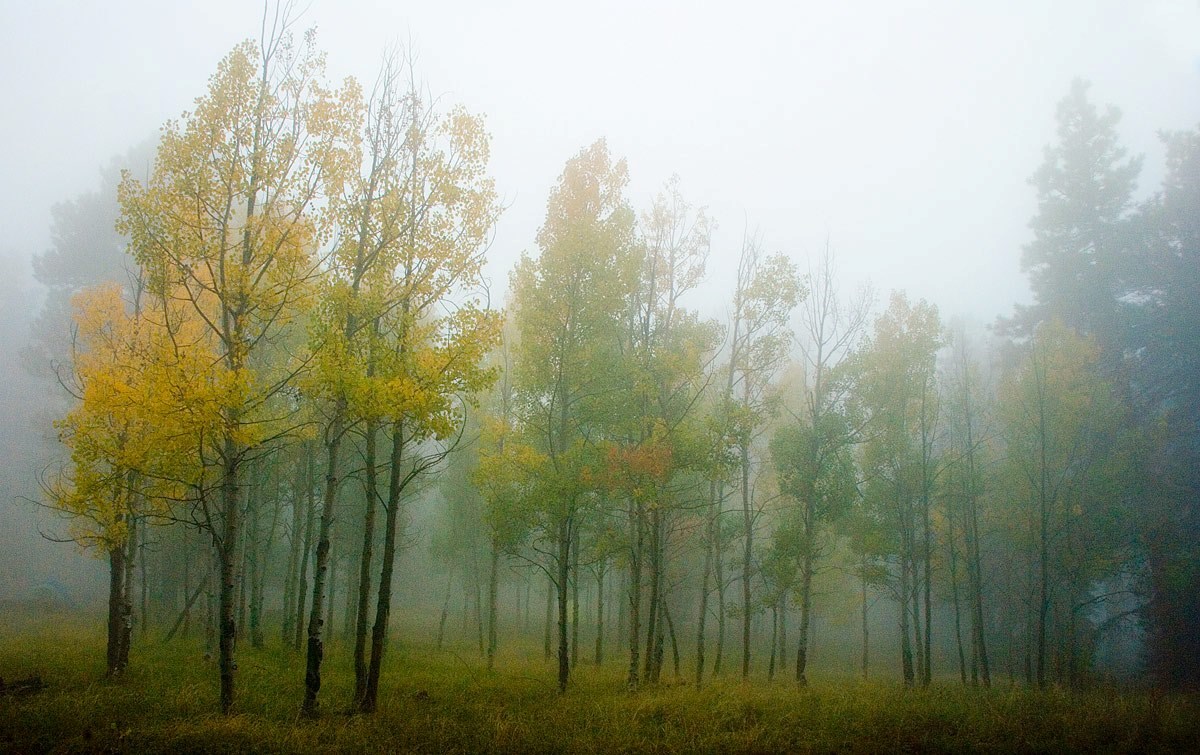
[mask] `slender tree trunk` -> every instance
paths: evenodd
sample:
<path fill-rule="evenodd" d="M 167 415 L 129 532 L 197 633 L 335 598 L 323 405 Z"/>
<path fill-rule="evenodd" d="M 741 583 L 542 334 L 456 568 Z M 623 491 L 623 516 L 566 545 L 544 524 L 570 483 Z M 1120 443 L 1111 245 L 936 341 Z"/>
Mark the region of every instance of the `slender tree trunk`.
<path fill-rule="evenodd" d="M 573 669 L 577 664 L 579 657 L 579 632 L 581 620 L 580 609 L 580 587 L 579 583 L 580 567 L 580 533 L 578 528 L 573 528 L 572 559 L 571 569 L 572 577 L 570 584 L 571 588 L 572 613 L 571 634 L 571 665 Z"/>
<path fill-rule="evenodd" d="M 779 620 L 778 601 L 774 601 L 770 608 L 772 624 L 771 625 L 771 647 L 768 665 L 768 682 L 773 681 L 775 673 L 778 646 L 779 642 L 778 632 Z"/>
<path fill-rule="evenodd" d="M 529 578 L 527 571 L 524 576 L 524 586 L 525 590 L 524 609 L 522 631 L 527 634 L 530 630 L 531 624 L 531 609 L 532 587 L 532 582 Z"/>
<path fill-rule="evenodd" d="M 706 518 L 704 534 L 704 560 L 697 625 L 695 683 L 698 688 L 703 681 L 705 663 L 706 639 L 705 634 L 709 597 L 710 581 L 713 565 L 714 533 L 716 510 L 716 481 L 709 481 L 709 510 Z"/>
<path fill-rule="evenodd" d="M 140 633 L 144 640 L 147 636 L 150 624 L 150 610 L 149 591 L 146 542 L 148 533 L 147 528 L 143 526 L 140 530 L 141 534 L 139 547 L 140 555 L 139 563 L 140 577 L 139 583 L 140 587 Z M 160 565 L 162 560 L 160 557 Z"/>
<path fill-rule="evenodd" d="M 780 598 L 779 619 L 779 649 L 780 657 L 779 668 L 786 669 L 788 665 L 788 645 L 787 634 L 788 616 L 790 607 L 789 602 L 789 595 L 786 591 Z"/>
<path fill-rule="evenodd" d="M 927 377 L 922 384 L 921 409 L 922 462 L 922 491 L 921 504 L 922 508 L 924 615 L 924 640 L 923 665 L 921 671 L 921 684 L 926 687 L 931 683 L 932 627 L 932 527 L 930 514 L 932 450 L 932 442 L 930 430 L 931 419 L 927 410 L 931 378 Z"/>
<path fill-rule="evenodd" d="M 568 639 L 568 589 L 570 577 L 571 542 L 573 537 L 572 523 L 569 516 L 561 519 L 558 530 L 558 557 L 557 561 L 558 573 L 557 589 L 558 593 L 558 690 L 560 694 L 565 693 L 569 681 L 570 663 Z"/>
<path fill-rule="evenodd" d="M 119 675 L 122 671 L 121 662 L 121 648 L 124 632 L 123 606 L 125 591 L 124 583 L 126 571 L 125 562 L 128 554 L 123 543 L 109 549 L 109 582 L 107 644 L 107 675 L 111 677 Z"/>
<path fill-rule="evenodd" d="M 753 548 L 753 521 L 749 483 L 750 464 L 748 444 L 742 443 L 741 450 L 742 501 L 744 533 L 744 547 L 741 579 L 742 583 L 743 610 L 742 633 L 742 679 L 748 679 L 750 670 L 751 644 L 752 596 L 751 584 Z"/>
<path fill-rule="evenodd" d="M 977 668 L 985 688 L 990 686 L 990 672 L 984 632 L 982 582 L 977 499 L 975 485 L 975 452 L 971 405 L 970 370 L 964 367 L 963 407 L 966 420 L 966 438 L 965 455 L 967 464 L 966 519 L 964 526 L 972 621 L 973 679 Z"/>
<path fill-rule="evenodd" d="M 190 580 L 191 576 L 190 570 L 192 550 L 189 546 L 186 531 L 183 542 L 184 558 L 183 591 L 185 598 L 185 605 L 181 615 L 182 637 L 187 638 L 190 632 L 190 611 L 194 599 L 187 599 L 191 592 Z M 173 629 L 168 638 L 172 638 L 177 629 Z"/>
<path fill-rule="evenodd" d="M 718 610 L 717 615 L 717 634 L 713 668 L 713 676 L 721 675 L 726 634 L 727 618 L 725 591 L 727 585 L 725 580 L 722 543 L 718 528 L 718 537 L 715 542 L 714 565 L 716 580 Z"/>
<path fill-rule="evenodd" d="M 325 644 L 324 609 L 332 546 L 331 538 L 338 487 L 340 482 L 339 471 L 340 448 L 345 429 L 346 400 L 339 398 L 334 409 L 334 414 L 327 429 L 326 449 L 327 453 L 325 484 L 314 568 L 312 600 L 308 622 L 305 685 L 302 713 L 307 716 L 316 716 L 319 710 L 319 692 L 322 684 L 321 673 Z"/>
<path fill-rule="evenodd" d="M 343 609 L 341 627 L 342 634 L 349 638 L 355 638 L 356 630 L 355 622 L 359 600 L 358 595 L 358 585 L 355 579 L 355 565 L 361 561 L 361 553 L 357 553 L 355 558 L 347 558 L 347 572 L 343 600 Z"/>
<path fill-rule="evenodd" d="M 642 559 L 644 548 L 644 528 L 642 524 L 642 505 L 636 501 L 631 503 L 631 518 L 630 523 L 633 545 L 630 562 L 630 579 L 628 599 L 630 628 L 629 633 L 630 660 L 626 686 L 634 691 L 639 685 L 641 613 L 642 571 Z"/>
<path fill-rule="evenodd" d="M 970 685 L 977 688 L 980 684 L 979 667 L 979 650 L 974 633 L 972 628 L 971 640 L 970 673 Z"/>
<path fill-rule="evenodd" d="M 240 459 L 243 449 L 228 435 L 224 443 L 225 466 L 221 488 L 224 527 L 218 551 L 220 558 L 218 641 L 219 655 L 220 701 L 222 714 L 230 713 L 234 703 L 236 625 L 235 618 L 235 589 L 237 582 L 237 549 L 240 538 Z M 229 427 L 239 427 L 240 423 L 236 417 L 229 422 Z"/>
<path fill-rule="evenodd" d="M 191 608 L 202 592 L 204 592 L 210 576 L 207 572 L 204 577 L 197 585 L 195 589 L 186 597 L 186 601 L 183 610 L 163 640 L 164 644 L 170 642 L 183 626 L 185 638 Z"/>
<path fill-rule="evenodd" d="M 389 493 L 385 513 L 384 547 L 382 557 L 375 619 L 372 631 L 371 654 L 368 669 L 367 685 L 360 710 L 365 713 L 374 712 L 377 706 L 379 683 L 389 626 L 392 583 L 396 552 L 398 516 L 403 486 L 407 482 L 402 480 L 401 471 L 405 447 L 404 424 L 402 420 L 397 420 L 393 423 L 392 434 L 393 440 L 389 478 Z"/>
<path fill-rule="evenodd" d="M 667 518 L 665 514 L 657 517 L 656 554 L 658 591 L 658 602 L 660 609 L 658 619 L 658 629 L 656 645 L 654 682 L 659 682 L 664 662 L 666 636 L 667 604 L 668 589 L 666 583 L 668 568 L 667 560 L 668 544 Z"/>
<path fill-rule="evenodd" d="M 621 570 L 619 573 L 620 577 L 616 586 L 616 594 L 613 599 L 618 611 L 616 633 L 616 642 L 620 643 L 622 639 L 627 637 L 627 615 L 629 602 L 628 598 L 630 587 L 628 570 Z"/>
<path fill-rule="evenodd" d="M 1036 682 L 1039 689 L 1044 689 L 1047 684 L 1046 675 L 1047 629 L 1050 606 L 1049 577 L 1049 526 L 1048 507 L 1043 494 L 1040 510 L 1039 547 L 1038 565 L 1039 575 L 1036 650 Z"/>
<path fill-rule="evenodd" d="M 967 666 L 961 627 L 961 612 L 958 581 L 958 563 L 954 524 L 955 525 L 954 506 L 951 502 L 947 507 L 947 519 L 949 550 L 949 566 L 957 652 L 959 663 L 961 684 L 967 686 Z"/>
<path fill-rule="evenodd" d="M 238 559 L 239 571 L 237 586 L 238 594 L 237 621 L 237 632 L 239 636 L 246 636 L 248 627 L 249 581 L 253 571 L 254 550 L 257 536 L 256 507 L 256 485 L 249 484 L 244 495 L 244 507 L 242 515 L 246 523 L 241 534 Z M 253 482 L 255 468 L 251 466 L 248 475 Z"/>
<path fill-rule="evenodd" d="M 910 601 L 911 581 L 910 576 L 911 566 L 910 559 L 902 553 L 901 558 L 901 577 L 900 584 L 901 602 L 900 619 L 902 674 L 905 687 L 912 687 L 915 679 L 913 661 L 912 640 L 910 630 Z"/>
<path fill-rule="evenodd" d="M 462 583 L 462 594 L 460 618 L 461 633 L 464 638 L 469 638 L 471 631 L 471 609 L 470 584 L 467 580 L 468 576 L 468 570 L 464 569 L 464 580 Z"/>
<path fill-rule="evenodd" d="M 247 509 L 248 527 L 245 546 L 244 572 L 242 579 L 242 592 L 246 608 L 243 613 L 245 618 L 252 647 L 262 648 L 261 628 L 257 602 L 258 592 L 258 578 L 260 555 L 259 549 L 260 529 L 260 515 L 259 496 L 253 492 L 257 486 L 253 486 L 247 496 L 248 502 Z M 263 561 L 270 554 L 262 554 Z"/>
<path fill-rule="evenodd" d="M 487 666 L 489 671 L 494 669 L 494 662 L 497 649 L 498 639 L 497 623 L 498 617 L 498 590 L 500 555 L 500 544 L 498 538 L 494 537 L 491 540 L 490 567 L 488 589 Z"/>
<path fill-rule="evenodd" d="M 968 685 L 966 656 L 961 629 L 961 617 L 957 584 L 953 584 L 952 588 L 953 592 L 955 633 L 960 672 L 960 680 L 964 687 Z"/>
<path fill-rule="evenodd" d="M 800 623 L 798 631 L 799 639 L 796 644 L 796 683 L 803 687 L 809 683 L 808 671 L 809 667 L 809 631 L 812 619 L 812 549 L 805 549 L 804 560 L 800 566 Z"/>
<path fill-rule="evenodd" d="M 1034 656 L 1036 648 L 1035 639 L 1036 634 L 1038 606 L 1034 573 L 1037 564 L 1030 558 L 1027 570 L 1027 577 L 1029 589 L 1025 624 L 1024 659 L 1026 685 L 1031 687 L 1035 684 L 1034 663 Z"/>
<path fill-rule="evenodd" d="M 448 575 L 444 601 L 439 620 L 437 636 L 437 647 L 439 651 L 444 647 L 445 629 L 452 592 L 453 578 L 453 571 Z M 364 668 L 364 691 L 365 689 L 365 679 L 366 677 Z"/>
<path fill-rule="evenodd" d="M 129 654 L 132 641 L 134 615 L 133 610 L 134 603 L 133 595 L 135 564 L 138 549 L 139 529 L 139 516 L 126 516 L 129 523 L 129 531 L 126 544 L 127 552 L 125 561 L 124 592 L 122 602 L 122 628 L 119 652 L 120 656 L 119 665 L 122 670 L 126 669 L 129 664 Z"/>
<path fill-rule="evenodd" d="M 1040 454 L 1039 473 L 1040 482 L 1039 493 L 1039 585 L 1037 639 L 1036 678 L 1038 687 L 1043 690 L 1046 686 L 1045 661 L 1046 657 L 1047 623 L 1050 606 L 1049 577 L 1049 508 L 1050 504 L 1049 491 L 1047 450 L 1048 432 L 1046 420 L 1046 403 L 1041 372 L 1035 369 L 1037 376 L 1039 431 L 1038 441 Z"/>
<path fill-rule="evenodd" d="M 298 584 L 301 559 L 304 552 L 305 497 L 303 491 L 306 478 L 306 464 L 298 464 L 292 499 L 292 520 L 290 534 L 289 551 L 283 598 L 283 620 L 281 630 L 281 640 L 285 647 L 294 643 L 296 633 L 294 628 L 303 612 L 303 607 L 297 607 L 297 593 L 303 594 L 303 590 L 298 590 Z"/>
<path fill-rule="evenodd" d="M 332 645 L 334 641 L 334 612 L 336 601 L 338 583 L 337 583 L 339 559 L 339 554 L 335 549 L 335 545 L 331 544 L 329 562 L 328 597 L 326 606 L 325 635 L 324 640 L 327 645 Z"/>
<path fill-rule="evenodd" d="M 265 597 L 267 575 L 279 522 L 281 504 L 278 478 L 276 478 L 272 499 L 273 505 L 272 514 L 267 536 L 253 574 L 251 597 L 251 611 L 250 622 L 252 646 L 259 649 L 265 647 L 265 635 L 263 629 L 263 612 Z"/>
<path fill-rule="evenodd" d="M 377 420 L 369 419 L 366 424 L 364 484 L 365 490 L 363 536 L 361 550 L 353 659 L 355 675 L 354 707 L 359 707 L 365 693 L 368 668 L 366 653 L 371 591 L 371 573 L 373 556 L 375 517 L 378 494 L 377 443 L 378 429 Z M 441 649 L 447 605 L 443 609 L 439 627 L 438 647 Z"/>
<path fill-rule="evenodd" d="M 650 512 L 649 575 L 649 598 L 646 616 L 646 653 L 643 676 L 647 683 L 656 682 L 655 663 L 655 645 L 658 634 L 658 626 L 661 580 L 659 537 L 660 533 L 659 521 L 660 511 L 656 504 Z"/>
<path fill-rule="evenodd" d="M 257 609 L 259 625 L 258 647 L 265 647 L 265 620 L 268 613 L 265 605 L 272 563 L 279 563 L 274 556 L 277 536 L 282 540 L 282 532 L 286 527 L 280 523 L 284 515 L 284 486 L 281 478 L 282 466 L 277 466 L 273 471 L 272 500 L 272 512 L 267 537 L 260 564 L 257 582 L 258 586 Z"/>
<path fill-rule="evenodd" d="M 861 582 L 861 633 L 862 637 L 861 668 L 864 681 L 869 678 L 869 614 L 867 569 L 868 565 L 867 558 L 864 554 L 862 561 Z"/>
<path fill-rule="evenodd" d="M 674 674 L 677 681 L 681 679 L 681 656 L 677 637 L 667 601 L 664 599 L 662 602 L 664 623 L 668 632 L 671 644 Z"/>
<path fill-rule="evenodd" d="M 923 550 L 924 580 L 923 584 L 924 592 L 924 646 L 922 680 L 923 686 L 928 686 L 931 682 L 932 626 L 931 622 L 932 552 L 932 532 L 929 497 L 927 492 L 923 499 Z"/>
<path fill-rule="evenodd" d="M 727 406 L 732 404 L 736 373 L 741 365 L 743 339 L 740 335 L 744 311 L 745 288 L 750 282 L 744 277 L 747 270 L 744 264 L 749 248 L 743 245 L 736 281 L 734 312 L 730 342 L 730 353 L 723 399 Z M 743 665 L 743 679 L 748 675 L 749 659 L 749 586 L 748 565 L 752 555 L 751 530 L 749 521 L 748 460 L 748 449 L 746 443 L 741 443 L 741 460 L 744 525 L 746 541 L 743 557 L 743 583 L 745 619 Z M 720 675 L 723 661 L 726 623 L 724 564 L 724 542 L 719 518 L 716 525 L 717 536 L 714 542 L 715 565 L 718 597 L 718 629 L 713 671 L 714 676 Z M 725 484 L 723 480 L 718 482 L 717 513 L 719 517 L 725 501 Z M 746 399 L 750 394 L 749 375 L 744 373 Z M 729 424 L 730 419 L 727 415 L 724 419 Z M 726 430 L 733 428 L 727 423 Z"/>
<path fill-rule="evenodd" d="M 815 529 L 816 479 L 810 478 L 802 505 L 802 518 L 804 543 L 804 550 L 800 567 L 801 576 L 800 593 L 800 619 L 796 661 L 796 683 L 801 686 L 807 686 L 807 669 L 812 607 L 812 584 L 814 568 L 814 552 L 816 537 Z M 809 453 L 812 459 L 818 459 L 820 455 L 819 441 L 814 437 Z M 819 415 L 814 407 L 811 422 L 813 428 L 818 427 L 820 420 Z"/>
<path fill-rule="evenodd" d="M 1005 657 L 1008 676 L 1010 686 L 1015 686 L 1017 673 L 1015 655 L 1016 651 L 1015 630 L 1011 629 L 1008 633 Z M 1030 667 L 1027 660 L 1026 666 L 1027 680 L 1027 684 L 1031 684 L 1031 678 L 1028 677 Z"/>
<path fill-rule="evenodd" d="M 297 607 L 293 645 L 296 651 L 301 650 L 305 624 L 304 619 L 308 598 L 308 569 L 313 553 L 313 537 L 315 533 L 316 515 L 315 485 L 316 481 L 315 459 L 312 446 L 306 444 L 305 483 L 305 502 L 306 508 L 304 540 L 300 563 L 300 571 L 297 588 Z"/>
<path fill-rule="evenodd" d="M 921 565 L 917 555 L 915 536 L 915 531 L 910 535 L 910 574 L 912 579 L 909 605 L 912 612 L 912 629 L 913 633 L 916 659 L 915 672 L 915 680 L 923 685 L 924 673 L 924 647 L 920 595 L 920 569 Z"/>
<path fill-rule="evenodd" d="M 215 543 L 208 551 L 210 567 L 205 586 L 206 609 L 205 614 L 205 659 L 210 660 L 217 655 L 217 626 L 218 618 L 217 593 L 219 589 L 216 583 L 220 577 L 220 559 Z"/>
<path fill-rule="evenodd" d="M 968 575 L 971 582 L 971 591 L 973 634 L 973 644 L 982 682 L 985 688 L 990 687 L 990 671 L 988 654 L 986 646 L 983 606 L 982 582 L 978 519 L 975 502 L 973 498 L 970 502 L 970 511 L 971 543 L 969 547 Z"/>
<path fill-rule="evenodd" d="M 472 570 L 474 591 L 473 602 L 473 617 L 474 615 L 478 652 L 480 657 L 484 657 L 486 653 L 485 626 L 482 603 L 482 580 L 478 549 L 472 547 Z"/>
<path fill-rule="evenodd" d="M 552 630 L 553 620 L 554 598 L 556 590 L 554 579 L 548 576 L 547 583 L 546 601 L 544 627 L 544 654 L 545 660 L 549 661 L 552 656 Z"/>
<path fill-rule="evenodd" d="M 602 559 L 597 570 L 596 622 L 596 637 L 594 662 L 596 666 L 601 666 L 603 661 L 604 620 L 605 586 L 605 576 L 607 561 Z"/>
<path fill-rule="evenodd" d="M 1074 689 L 1078 686 L 1077 659 L 1078 650 L 1076 639 L 1077 628 L 1076 617 L 1076 612 L 1072 606 L 1068 611 L 1067 633 L 1064 639 L 1067 643 L 1066 652 L 1066 671 L 1065 675 L 1067 684 Z"/>
<path fill-rule="evenodd" d="M 464 569 L 463 576 L 461 601 L 460 622 L 461 634 L 464 639 L 469 639 L 471 635 L 471 604 L 470 589 L 471 585 L 468 579 L 471 576 L 470 569 Z"/>
<path fill-rule="evenodd" d="M 246 531 L 241 532 L 241 542 L 238 547 L 238 584 L 235 589 L 238 593 L 238 604 L 234 608 L 234 620 L 238 625 L 238 635 L 246 635 L 246 574 L 251 570 L 246 567 Z M 245 516 L 246 512 L 242 510 L 242 516 Z"/>
<path fill-rule="evenodd" d="M 650 683 L 659 684 L 665 649 L 665 620 L 663 615 L 665 610 L 665 600 L 660 596 L 658 607 L 657 631 L 654 639 L 652 657 L 651 671 L 647 679 Z"/>

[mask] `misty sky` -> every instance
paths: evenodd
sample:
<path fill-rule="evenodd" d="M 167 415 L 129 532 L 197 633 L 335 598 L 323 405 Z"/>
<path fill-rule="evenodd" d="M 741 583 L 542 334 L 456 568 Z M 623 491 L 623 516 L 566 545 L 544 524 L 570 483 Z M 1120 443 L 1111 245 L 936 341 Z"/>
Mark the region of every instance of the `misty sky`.
<path fill-rule="evenodd" d="M 490 270 L 499 291 L 518 252 L 533 248 L 546 197 L 566 159 L 601 135 L 631 165 L 631 198 L 640 210 L 671 173 L 680 173 L 684 194 L 716 216 L 711 284 L 724 292 L 744 228 L 759 229 L 769 251 L 787 251 L 803 266 L 829 235 L 847 280 L 871 278 L 880 292 L 899 287 L 937 302 L 944 313 L 989 321 L 1028 295 L 1018 260 L 1035 200 L 1028 178 L 1054 134 L 1054 107 L 1076 75 L 1093 80 L 1092 98 L 1122 107 L 1121 135 L 1131 151 L 1148 155 L 1140 191 L 1153 191 L 1162 170 L 1155 130 L 1189 128 L 1200 122 L 1200 2 L 1176 2 L 877 3 L 427 2 L 310 0 L 301 25 L 315 25 L 333 76 L 372 80 L 385 44 L 410 41 L 418 54 L 418 73 L 442 99 L 485 114 L 494 138 L 492 172 L 508 208 L 497 231 Z M 84 3 L 0 1 L 0 70 L 5 80 L 0 115 L 0 251 L 11 261 L 47 247 L 50 204 L 96 188 L 100 167 L 191 106 L 221 57 L 240 39 L 257 35 L 261 5 L 231 0 Z"/>

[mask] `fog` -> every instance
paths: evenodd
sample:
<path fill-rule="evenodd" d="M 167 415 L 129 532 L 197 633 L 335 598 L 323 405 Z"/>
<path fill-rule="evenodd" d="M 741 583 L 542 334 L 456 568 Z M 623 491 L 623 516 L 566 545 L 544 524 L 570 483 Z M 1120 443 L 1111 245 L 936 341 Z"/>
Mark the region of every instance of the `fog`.
<path fill-rule="evenodd" d="M 506 299 L 511 273 L 523 251 L 535 255 L 548 201 L 566 161 L 600 138 L 629 168 L 628 202 L 642 212 L 673 175 L 686 199 L 715 219 L 706 280 L 687 302 L 703 316 L 726 320 L 744 238 L 757 238 L 765 253 L 782 253 L 803 271 L 814 269 L 826 247 L 836 256 L 842 290 L 873 286 L 882 312 L 893 289 L 936 305 L 943 321 L 965 321 L 977 333 L 1033 298 L 1020 260 L 1038 204 L 1030 179 L 1055 137 L 1056 108 L 1077 78 L 1091 82 L 1090 102 L 1120 107 L 1119 137 L 1131 155 L 1145 155 L 1134 200 L 1149 199 L 1164 178 L 1165 149 L 1158 132 L 1194 129 L 1200 121 L 1200 2 L 841 3 L 563 2 L 412 3 L 312 0 L 300 13 L 296 28 L 315 27 L 333 81 L 352 76 L 369 86 L 388 47 L 404 49 L 439 109 L 457 105 L 484 116 L 492 145 L 489 166 L 503 209 L 488 246 L 485 274 L 496 306 Z M 0 600 L 23 599 L 60 584 L 71 602 L 100 603 L 105 565 L 43 535 L 63 535 L 62 522 L 36 504 L 43 473 L 62 461 L 52 422 L 69 403 L 28 342 L 47 293 L 33 279 L 31 259 L 51 247 L 52 206 L 92 192 L 106 192 L 113 159 L 152 139 L 163 124 L 190 109 L 223 56 L 241 40 L 259 37 L 262 8 L 244 1 L 80 3 L 3 1 L 0 10 L 0 67 L 4 80 L 0 149 L 0 434 L 5 462 L 0 468 Z M 427 495 L 407 513 L 402 571 L 428 568 L 431 534 L 443 526 L 444 492 Z M 821 596 L 815 626 L 850 633 L 857 620 L 853 600 Z M 434 579 L 398 585 L 399 599 L 439 606 L 449 567 L 434 560 Z M 513 570 L 500 589 L 529 625 L 528 574 Z M 940 672 L 952 673 L 949 609 L 925 606 L 937 619 Z M 897 611 L 883 601 L 872 625 L 889 654 Z M 1132 652 L 1104 646 L 1119 671 L 1136 665 Z M 694 582 L 703 556 L 697 548 L 678 557 Z M 819 639 L 851 659 L 856 639 Z M 849 592 L 858 584 L 843 574 L 830 579 Z M 756 639 L 772 630 L 758 617 Z M 283 581 L 283 566 L 261 579 Z"/>
<path fill-rule="evenodd" d="M 370 81 L 385 46 L 400 43 L 416 51 L 420 76 L 441 99 L 484 114 L 493 137 L 492 171 L 506 205 L 490 256 L 491 274 L 501 289 L 518 251 L 531 248 L 551 188 L 566 158 L 601 136 L 630 163 L 632 200 L 639 208 L 676 172 L 693 202 L 707 206 L 720 225 L 714 240 L 714 280 L 731 268 L 745 228 L 760 230 L 767 247 L 803 260 L 830 239 L 848 276 L 936 301 L 944 312 L 989 321 L 1029 297 L 1018 259 L 1035 204 L 1027 181 L 1053 134 L 1054 106 L 1075 76 L 1093 81 L 1092 100 L 1122 107 L 1121 136 L 1131 152 L 1148 155 L 1142 185 L 1153 188 L 1162 172 L 1157 130 L 1189 128 L 1200 118 L 1200 11 L 1195 2 L 899 3 L 797 5 L 793 3 L 462 3 L 316 2 L 309 3 L 300 23 L 316 27 L 334 79 L 347 75 Z M 5 3 L 0 38 L 6 97 L 0 140 L 10 146 L 0 157 L 0 226 L 4 253 L 21 259 L 47 246 L 50 205 L 96 188 L 98 168 L 189 108 L 221 56 L 238 41 L 257 34 L 261 13 L 255 3 L 227 2 Z"/>

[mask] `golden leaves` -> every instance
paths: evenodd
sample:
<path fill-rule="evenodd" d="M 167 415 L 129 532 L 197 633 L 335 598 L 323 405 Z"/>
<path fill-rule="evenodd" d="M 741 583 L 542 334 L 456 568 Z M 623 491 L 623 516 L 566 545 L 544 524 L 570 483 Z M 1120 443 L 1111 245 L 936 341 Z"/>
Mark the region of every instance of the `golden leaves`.
<path fill-rule="evenodd" d="M 345 407 L 351 418 L 402 419 L 421 440 L 450 438 L 462 422 L 462 401 L 495 381 L 496 370 L 481 363 L 499 339 L 500 316 L 476 302 L 484 251 L 500 208 L 487 169 L 490 143 L 481 118 L 459 109 L 440 117 L 414 93 L 393 92 L 390 132 L 373 132 L 360 85 L 349 79 L 335 87 L 324 83 L 324 59 L 308 34 L 299 46 L 286 36 L 267 50 L 245 41 L 224 57 L 191 111 L 164 126 L 153 170 L 143 181 L 125 173 L 118 191 L 121 214 L 118 225 L 141 269 L 140 308 L 132 309 L 115 286 L 87 294 L 78 302 L 79 348 L 75 361 L 81 403 L 56 425 L 73 455 L 70 471 L 50 486 L 52 498 L 91 521 L 102 536 L 120 539 L 122 517 L 137 507 L 160 504 L 223 474 L 222 462 L 296 428 L 297 414 L 330 399 Z"/>
<path fill-rule="evenodd" d="M 73 299 L 77 332 L 74 372 L 80 402 L 55 424 L 61 440 L 71 452 L 70 470 L 50 482 L 48 493 L 57 506 L 77 516 L 77 534 L 87 541 L 96 540 L 110 546 L 122 541 L 125 516 L 163 506 L 199 480 L 201 469 L 197 443 L 221 424 L 220 410 L 237 383 L 222 371 L 212 351 L 205 348 L 203 325 L 165 302 L 162 311 L 132 309 L 115 283 L 86 290 Z"/>

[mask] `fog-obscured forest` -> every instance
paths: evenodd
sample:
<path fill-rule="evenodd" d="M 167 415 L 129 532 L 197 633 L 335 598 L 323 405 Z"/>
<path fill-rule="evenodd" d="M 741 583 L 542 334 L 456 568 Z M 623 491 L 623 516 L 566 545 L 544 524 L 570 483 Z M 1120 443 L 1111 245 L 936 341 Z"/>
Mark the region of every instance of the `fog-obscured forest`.
<path fill-rule="evenodd" d="M 312 23 L 319 11 L 267 4 L 237 30 L 249 41 L 201 51 L 209 69 L 155 134 L 130 132 L 119 151 L 86 158 L 102 168 L 51 206 L 44 244 L 5 252 L 0 293 L 4 349 L 0 553 L 2 611 L 60 611 L 104 628 L 104 671 L 118 679 L 165 642 L 204 662 L 224 713 L 238 710 L 246 654 L 269 648 L 287 654 L 296 711 L 386 706 L 390 647 L 447 650 L 488 670 L 531 657 L 560 694 L 600 666 L 625 690 L 723 680 L 886 679 L 910 686 L 1194 689 L 1200 672 L 1200 112 L 1198 55 L 1161 121 L 1127 139 L 1129 112 L 1109 71 L 1047 69 L 1055 95 L 1014 117 L 1021 135 L 975 143 L 949 125 L 956 108 L 926 112 L 929 81 L 870 116 L 872 131 L 918 121 L 935 143 L 920 159 L 882 162 L 875 146 L 780 140 L 762 163 L 724 177 L 710 169 L 728 147 L 717 140 L 675 153 L 666 142 L 638 142 L 614 114 L 615 139 L 583 110 L 591 134 L 559 154 L 535 201 L 520 192 L 511 136 L 539 162 L 539 121 L 505 122 L 454 95 L 473 84 L 430 79 L 421 33 L 381 45 L 352 77 Z M 706 88 L 722 138 L 754 140 L 792 92 L 749 83 L 754 98 Z M 848 162 L 844 181 L 786 189 L 770 161 L 821 166 L 831 149 Z M 928 39 L 961 52 L 963 27 L 927 28 Z M 334 700 L 321 679 L 353 670 L 351 690 Z M 965 60 L 985 91 L 994 60 Z M 946 203 L 912 199 L 934 180 Z M 1200 9 L 1184 3 L 1179 17 L 1196 30 Z M 840 96 L 814 104 L 836 119 Z M 861 135 L 860 117 L 847 118 L 847 139 Z M 681 144 L 704 139 L 679 126 Z"/>

